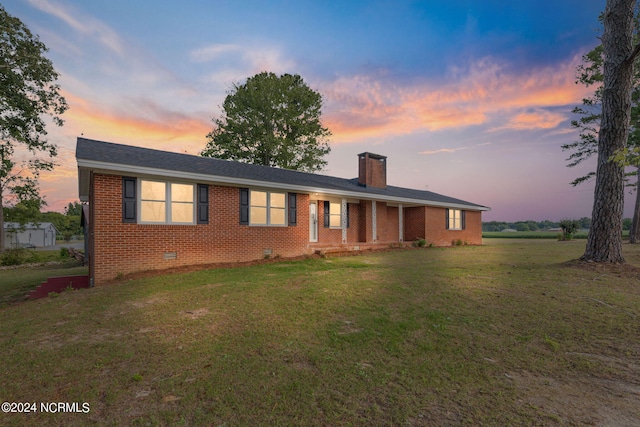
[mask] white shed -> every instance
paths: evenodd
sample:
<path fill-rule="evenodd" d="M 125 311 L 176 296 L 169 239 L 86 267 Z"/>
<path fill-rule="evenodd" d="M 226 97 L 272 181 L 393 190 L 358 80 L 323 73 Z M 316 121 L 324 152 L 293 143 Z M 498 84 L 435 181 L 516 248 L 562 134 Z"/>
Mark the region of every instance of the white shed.
<path fill-rule="evenodd" d="M 28 247 L 44 247 L 56 245 L 56 238 L 58 231 L 54 225 L 50 222 L 32 223 L 25 224 L 21 227 L 19 223 L 11 222 L 4 223 L 5 243 L 5 248 Z"/>

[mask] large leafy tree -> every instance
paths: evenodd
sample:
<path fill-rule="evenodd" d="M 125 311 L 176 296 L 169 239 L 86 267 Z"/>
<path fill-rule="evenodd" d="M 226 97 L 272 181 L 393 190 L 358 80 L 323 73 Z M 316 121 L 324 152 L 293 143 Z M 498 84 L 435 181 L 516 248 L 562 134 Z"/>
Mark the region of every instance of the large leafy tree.
<path fill-rule="evenodd" d="M 69 107 L 60 93 L 60 87 L 55 83 L 59 76 L 49 59 L 44 56 L 47 48 L 19 19 L 8 14 L 0 4 L 0 208 L 8 203 L 13 204 L 30 200 L 34 200 L 41 205 L 43 201 L 38 190 L 38 179 L 41 171 L 51 170 L 54 166 L 53 159 L 57 154 L 56 146 L 46 140 L 47 131 L 44 116 L 49 116 L 55 125 L 61 126 L 63 122 L 59 117 Z M 0 231 L 4 228 L 3 209 L 0 209 Z M 0 232 L 0 251 L 4 250 L 4 233 Z"/>
<path fill-rule="evenodd" d="M 585 252 L 581 259 L 587 261 L 623 263 L 622 246 L 622 222 L 624 191 L 624 166 L 612 158 L 624 150 L 629 136 L 634 63 L 640 52 L 640 45 L 634 46 L 633 40 L 634 32 L 634 12 L 635 0 L 608 0 L 603 17 L 604 29 L 602 41 L 604 55 L 601 120 L 598 132 L 598 156 L 591 226 Z"/>
<path fill-rule="evenodd" d="M 200 155 L 262 165 L 311 172 L 322 170 L 327 162 L 322 158 L 330 152 L 328 140 L 331 132 L 321 124 L 322 95 L 310 88 L 299 75 L 286 74 L 278 76 L 273 73 L 263 72 L 250 78 L 243 84 L 235 84 L 224 101 L 222 117 L 214 120 L 215 127 L 207 136 L 207 145 Z"/>

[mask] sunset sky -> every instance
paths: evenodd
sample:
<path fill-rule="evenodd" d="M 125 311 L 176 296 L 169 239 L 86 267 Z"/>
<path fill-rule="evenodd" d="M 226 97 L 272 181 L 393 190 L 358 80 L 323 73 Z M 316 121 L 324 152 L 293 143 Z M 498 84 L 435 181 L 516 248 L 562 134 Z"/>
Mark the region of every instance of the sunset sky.
<path fill-rule="evenodd" d="M 61 76 L 59 82 L 70 107 L 63 128 L 50 127 L 49 139 L 61 147 L 56 171 L 42 175 L 41 188 L 51 210 L 62 210 L 68 202 L 78 200 L 75 149 L 76 136 L 198 155 L 230 86 L 262 71 L 297 74 L 324 97 L 323 121 L 333 134 L 326 174 L 346 178 L 357 176 L 357 154 L 366 151 L 388 156 L 388 184 L 428 190 L 492 207 L 482 216 L 484 221 L 553 220 L 591 216 L 593 181 L 573 189 L 570 181 L 595 169 L 595 160 L 581 168 L 568 169 L 560 145 L 574 141 L 578 134 L 570 128 L 571 111 L 591 90 L 575 83 L 575 70 L 583 55 L 599 43 L 600 27 L 598 19 L 606 0 L 594 0 L 304 1 L 12 0 L 3 4 L 7 12 L 21 19 L 49 48 L 48 56 Z M 625 217 L 632 216 L 632 195 L 627 195 Z"/>

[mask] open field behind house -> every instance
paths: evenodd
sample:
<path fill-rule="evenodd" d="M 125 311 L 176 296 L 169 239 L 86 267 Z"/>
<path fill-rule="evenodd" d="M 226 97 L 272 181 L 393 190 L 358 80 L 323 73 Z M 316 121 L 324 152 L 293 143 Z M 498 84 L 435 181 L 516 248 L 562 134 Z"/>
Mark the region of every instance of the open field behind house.
<path fill-rule="evenodd" d="M 483 232 L 482 235 L 484 239 L 492 239 L 496 238 L 501 239 L 545 239 L 560 240 L 562 233 L 561 231 L 555 231 L 540 230 L 536 231 L 523 231 L 501 232 Z M 572 239 L 588 239 L 588 230 L 582 230 L 575 233 L 572 237 Z M 629 230 L 624 230 L 622 234 L 625 239 L 629 236 Z"/>
<path fill-rule="evenodd" d="M 545 239 L 560 240 L 562 233 L 561 231 L 552 231 L 541 230 L 537 231 L 523 231 L 501 232 L 483 232 L 482 234 L 483 238 L 488 239 L 498 238 L 499 239 Z M 588 231 L 579 231 L 573 235 L 573 239 L 587 239 L 588 235 Z M 628 236 L 628 231 L 625 231 L 623 235 Z"/>
<path fill-rule="evenodd" d="M 640 246 L 624 246 L 628 266 L 603 266 L 568 262 L 583 254 L 585 241 L 488 239 L 485 246 L 399 250 L 348 257 L 287 260 L 250 266 L 123 279 L 108 286 L 62 293 L 56 297 L 11 304 L 0 308 L 1 401 L 18 402 L 88 402 L 88 413 L 6 413 L 0 413 L 0 426 L 46 425 L 355 425 L 441 426 L 452 425 L 567 425 L 640 426 Z"/>

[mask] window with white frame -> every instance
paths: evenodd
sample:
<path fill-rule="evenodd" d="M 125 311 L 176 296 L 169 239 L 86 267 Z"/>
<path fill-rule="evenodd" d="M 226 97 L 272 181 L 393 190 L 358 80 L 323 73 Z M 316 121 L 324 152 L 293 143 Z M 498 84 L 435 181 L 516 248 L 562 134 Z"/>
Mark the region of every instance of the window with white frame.
<path fill-rule="evenodd" d="M 265 191 L 251 190 L 249 200 L 249 223 L 252 225 L 267 225 L 286 226 L 286 193 Z"/>
<path fill-rule="evenodd" d="M 324 201 L 324 228 L 341 228 L 342 205 L 340 202 Z M 347 212 L 348 215 L 348 209 Z"/>
<path fill-rule="evenodd" d="M 189 184 L 172 183 L 170 184 L 171 216 L 171 222 L 176 223 L 193 223 L 194 219 L 194 186 Z"/>
<path fill-rule="evenodd" d="M 332 228 L 341 228 L 341 212 L 342 204 L 335 202 L 329 202 L 329 226 Z"/>
<path fill-rule="evenodd" d="M 140 222 L 147 223 L 190 224 L 195 223 L 195 185 L 191 184 L 146 180 L 140 180 Z"/>
<path fill-rule="evenodd" d="M 449 230 L 462 230 L 463 228 L 462 211 L 458 209 L 448 209 L 448 220 L 447 222 Z"/>

